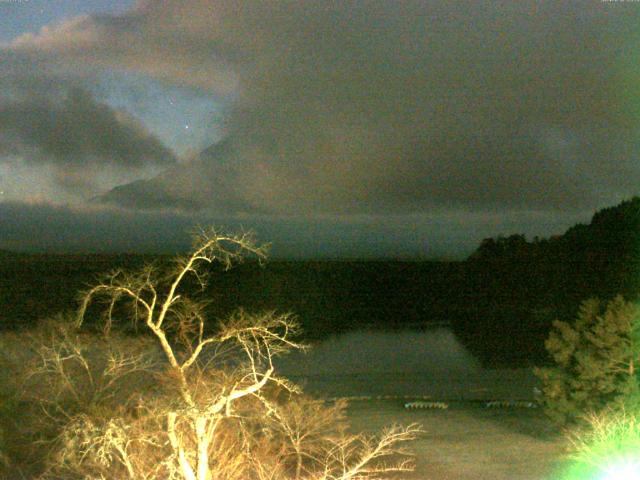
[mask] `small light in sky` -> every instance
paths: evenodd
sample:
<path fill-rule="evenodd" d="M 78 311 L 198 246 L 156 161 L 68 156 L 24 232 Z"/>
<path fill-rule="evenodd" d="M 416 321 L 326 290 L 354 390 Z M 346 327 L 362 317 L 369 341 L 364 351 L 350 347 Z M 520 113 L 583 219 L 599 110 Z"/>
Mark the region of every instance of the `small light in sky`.
<path fill-rule="evenodd" d="M 187 125 L 189 124 L 185 125 L 185 129 L 189 129 L 189 125 Z"/>

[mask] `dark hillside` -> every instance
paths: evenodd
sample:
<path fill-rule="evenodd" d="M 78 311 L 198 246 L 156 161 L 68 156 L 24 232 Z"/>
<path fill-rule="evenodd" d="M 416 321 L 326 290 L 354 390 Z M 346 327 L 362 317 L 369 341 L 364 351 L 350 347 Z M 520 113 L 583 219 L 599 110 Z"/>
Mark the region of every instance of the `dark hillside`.
<path fill-rule="evenodd" d="M 223 274 L 217 275 L 207 296 L 212 299 L 212 313 L 216 316 L 224 316 L 229 310 L 239 306 L 255 310 L 272 309 L 295 312 L 308 336 L 316 338 L 343 331 L 361 328 L 393 329 L 406 327 L 419 328 L 429 324 L 450 322 L 453 309 L 450 301 L 463 274 L 460 263 L 430 262 L 272 262 L 263 267 L 249 263 Z"/>
<path fill-rule="evenodd" d="M 248 261 L 227 272 L 212 269 L 208 290 L 199 294 L 210 302 L 209 311 L 211 319 L 222 318 L 240 307 L 250 310 L 292 311 L 300 320 L 308 337 L 317 338 L 351 329 L 362 328 L 391 329 L 405 327 L 419 328 L 428 324 L 448 322 L 452 311 L 451 299 L 463 276 L 460 263 L 420 262 L 292 262 L 274 261 L 262 266 Z M 94 283 L 100 274 L 116 268 L 134 269 L 150 261 L 160 265 L 169 261 L 171 257 L 145 257 L 133 255 L 92 255 L 88 256 L 52 255 L 30 255 L 25 257 L 0 260 L 0 328 L 13 328 L 29 325 L 41 318 L 77 308 L 77 292 Z M 196 291 L 196 284 L 189 287 Z"/>
<path fill-rule="evenodd" d="M 638 299 L 640 291 L 640 197 L 635 197 L 614 207 L 606 208 L 595 213 L 590 224 L 571 227 L 563 236 L 527 241 L 523 235 L 486 239 L 466 262 L 466 278 L 467 298 L 470 304 L 468 315 L 456 323 L 456 330 L 483 358 L 490 359 L 497 354 L 513 356 L 514 361 L 522 357 L 544 358 L 544 342 L 553 318 L 572 319 L 580 302 L 595 295 L 608 300 L 619 293 L 632 300 Z"/>
<path fill-rule="evenodd" d="M 150 258 L 138 255 L 78 255 L 14 254 L 0 257 L 0 329 L 8 329 L 28 327 L 42 318 L 48 317 L 62 311 L 76 309 L 78 292 L 96 281 L 99 275 L 116 268 L 137 268 Z"/>

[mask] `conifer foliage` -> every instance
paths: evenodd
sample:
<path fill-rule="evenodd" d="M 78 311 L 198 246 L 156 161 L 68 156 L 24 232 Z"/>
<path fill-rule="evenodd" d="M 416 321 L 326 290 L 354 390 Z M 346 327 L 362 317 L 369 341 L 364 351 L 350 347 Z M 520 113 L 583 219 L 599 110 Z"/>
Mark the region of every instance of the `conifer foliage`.
<path fill-rule="evenodd" d="M 560 424 L 575 422 L 590 412 L 601 412 L 605 408 L 632 407 L 639 399 L 638 373 L 640 356 L 640 310 L 637 305 L 627 301 L 621 296 L 617 296 L 608 303 L 594 297 L 581 303 L 577 319 L 572 323 L 555 320 L 552 330 L 544 345 L 555 363 L 554 367 L 536 368 L 535 372 L 542 383 L 542 402 L 550 418 Z"/>

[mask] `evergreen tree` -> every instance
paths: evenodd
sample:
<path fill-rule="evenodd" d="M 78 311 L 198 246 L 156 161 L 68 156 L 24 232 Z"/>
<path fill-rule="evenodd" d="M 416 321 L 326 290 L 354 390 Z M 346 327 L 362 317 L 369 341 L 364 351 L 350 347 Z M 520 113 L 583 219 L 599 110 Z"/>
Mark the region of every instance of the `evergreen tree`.
<path fill-rule="evenodd" d="M 576 321 L 572 324 L 556 320 L 551 333 L 545 343 L 545 347 L 555 362 L 555 366 L 547 368 L 536 368 L 535 372 L 542 382 L 542 402 L 548 415 L 557 423 L 573 422 L 589 412 L 600 412 L 606 407 L 632 407 L 639 399 L 638 371 L 640 356 L 640 323 L 638 319 L 640 311 L 637 305 L 626 301 L 622 296 L 618 296 L 606 304 L 597 298 L 587 300 L 582 303 Z"/>

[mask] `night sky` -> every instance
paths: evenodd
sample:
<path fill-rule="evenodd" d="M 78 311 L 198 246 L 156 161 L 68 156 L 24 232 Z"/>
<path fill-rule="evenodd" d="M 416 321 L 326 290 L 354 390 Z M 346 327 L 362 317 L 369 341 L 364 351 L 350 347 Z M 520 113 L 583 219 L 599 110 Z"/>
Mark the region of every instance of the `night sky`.
<path fill-rule="evenodd" d="M 470 253 L 484 237 L 516 233 L 543 236 L 561 233 L 576 222 L 587 222 L 594 211 L 640 193 L 640 1 L 435 1 L 75 0 L 0 0 L 0 248 L 27 251 L 172 251 L 185 245 L 185 232 L 196 223 L 255 229 L 263 240 L 272 242 L 275 257 L 341 257 L 460 258 Z"/>

